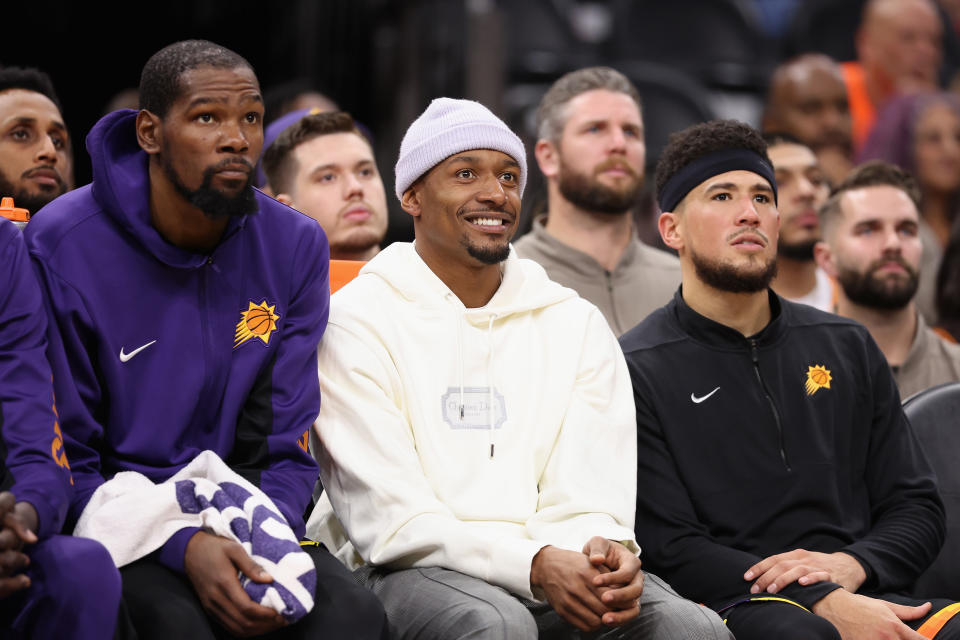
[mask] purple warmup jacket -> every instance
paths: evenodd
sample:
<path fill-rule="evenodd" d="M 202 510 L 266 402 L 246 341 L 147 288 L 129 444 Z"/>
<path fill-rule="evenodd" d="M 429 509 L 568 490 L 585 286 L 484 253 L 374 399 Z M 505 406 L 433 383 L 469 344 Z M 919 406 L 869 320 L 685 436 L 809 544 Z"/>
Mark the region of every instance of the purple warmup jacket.
<path fill-rule="evenodd" d="M 69 471 L 54 411 L 50 369 L 45 356 L 47 323 L 40 291 L 30 265 L 25 245 L 19 229 L 6 219 L 0 218 L 0 264 L 7 273 L 7 285 L 0 289 L 0 490 L 11 490 L 18 501 L 27 501 L 36 508 L 39 524 L 37 533 L 42 539 L 58 532 L 63 524 L 72 494 Z"/>
<path fill-rule="evenodd" d="M 329 300 L 327 239 L 316 222 L 257 191 L 258 212 L 231 220 L 218 246 L 208 256 L 190 252 L 169 243 L 150 225 L 148 159 L 136 142 L 134 110 L 111 112 L 97 123 L 85 141 L 93 163 L 93 183 L 60 197 L 39 211 L 27 226 L 26 241 L 43 288 L 49 317 L 48 348 L 61 424 L 76 487 L 68 521 L 75 522 L 98 485 L 121 470 L 137 471 L 158 482 L 168 479 L 203 450 L 213 450 L 238 473 L 261 488 L 274 501 L 298 536 L 304 532 L 303 514 L 318 476 L 318 467 L 306 449 L 307 434 L 321 405 L 315 352 L 327 322 Z M 177 532 L 158 553 L 160 562 L 182 571 L 185 547 L 195 528 Z"/>

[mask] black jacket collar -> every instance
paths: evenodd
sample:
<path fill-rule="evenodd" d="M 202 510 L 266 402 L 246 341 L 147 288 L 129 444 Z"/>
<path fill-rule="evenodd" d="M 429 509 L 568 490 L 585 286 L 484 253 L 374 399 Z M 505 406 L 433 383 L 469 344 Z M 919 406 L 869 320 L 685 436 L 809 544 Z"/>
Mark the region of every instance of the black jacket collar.
<path fill-rule="evenodd" d="M 708 318 L 693 310 L 683 299 L 681 286 L 668 306 L 670 312 L 681 330 L 699 342 L 716 347 L 736 349 L 743 349 L 754 341 L 760 346 L 772 344 L 782 335 L 786 328 L 787 305 L 783 304 L 779 296 L 770 289 L 768 290 L 771 312 L 771 319 L 767 326 L 753 336 L 745 337 L 738 331 Z"/>

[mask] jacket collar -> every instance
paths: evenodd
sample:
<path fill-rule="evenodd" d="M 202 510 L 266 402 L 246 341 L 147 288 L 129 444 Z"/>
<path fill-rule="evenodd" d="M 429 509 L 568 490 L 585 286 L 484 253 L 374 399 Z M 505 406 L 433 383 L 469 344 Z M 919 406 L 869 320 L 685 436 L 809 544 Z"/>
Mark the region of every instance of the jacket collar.
<path fill-rule="evenodd" d="M 753 336 L 745 337 L 738 331 L 704 316 L 692 309 L 682 298 L 682 284 L 669 305 L 671 313 L 682 330 L 692 338 L 709 346 L 733 349 L 742 349 L 748 347 L 751 341 L 756 341 L 759 347 L 774 343 L 782 334 L 787 327 L 788 306 L 783 303 L 779 296 L 770 289 L 767 289 L 771 308 L 771 319 L 767 326 Z"/>

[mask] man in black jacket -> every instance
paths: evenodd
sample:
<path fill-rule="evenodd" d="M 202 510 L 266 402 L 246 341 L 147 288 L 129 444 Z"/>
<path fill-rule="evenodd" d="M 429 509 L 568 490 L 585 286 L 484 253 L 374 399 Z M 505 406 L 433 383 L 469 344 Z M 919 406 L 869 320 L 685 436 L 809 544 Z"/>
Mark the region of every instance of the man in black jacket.
<path fill-rule="evenodd" d="M 932 473 L 901 410 L 897 390 L 883 355 L 862 325 L 778 298 L 767 286 L 775 272 L 779 220 L 773 171 L 760 134 L 742 123 L 724 121 L 699 124 L 676 135 L 661 156 L 657 172 L 657 190 L 662 212 L 658 227 L 666 244 L 679 252 L 683 283 L 673 300 L 620 339 L 633 380 L 638 423 L 638 497 L 636 530 L 647 568 L 665 577 L 683 596 L 709 605 L 723 615 L 738 640 L 757 638 L 841 638 L 845 640 L 934 637 L 930 632 L 953 612 L 948 601 L 924 602 L 898 597 L 935 558 L 944 538 L 944 513 Z M 960 637 L 960 623 L 951 619 L 936 638 Z"/>

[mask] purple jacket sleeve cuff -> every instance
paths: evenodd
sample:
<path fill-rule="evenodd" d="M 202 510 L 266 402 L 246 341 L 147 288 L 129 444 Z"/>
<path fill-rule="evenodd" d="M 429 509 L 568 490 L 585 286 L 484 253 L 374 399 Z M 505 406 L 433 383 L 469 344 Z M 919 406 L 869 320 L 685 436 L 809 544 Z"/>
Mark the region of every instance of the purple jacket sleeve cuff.
<path fill-rule="evenodd" d="M 172 536 L 167 541 L 156 553 L 156 558 L 158 562 L 170 569 L 180 573 L 184 573 L 185 557 L 185 550 L 188 543 L 192 536 L 201 530 L 199 527 L 188 527 L 178 531 Z"/>

